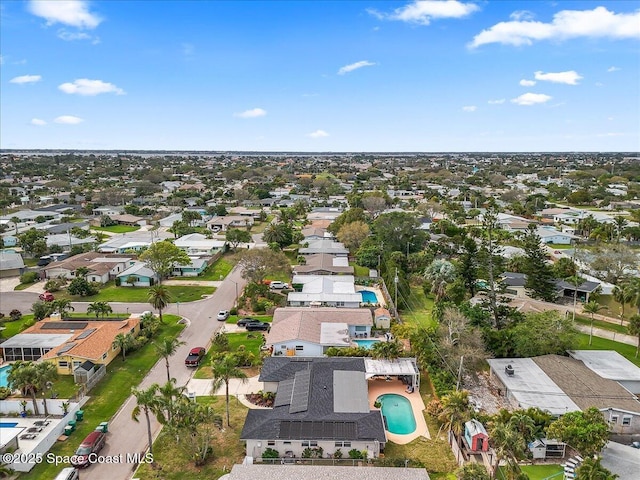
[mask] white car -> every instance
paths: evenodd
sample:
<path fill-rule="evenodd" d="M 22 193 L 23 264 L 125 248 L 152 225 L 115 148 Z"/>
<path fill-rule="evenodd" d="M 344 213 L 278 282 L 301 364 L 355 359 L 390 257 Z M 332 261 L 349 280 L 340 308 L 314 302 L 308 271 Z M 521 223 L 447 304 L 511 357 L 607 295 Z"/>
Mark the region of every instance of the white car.
<path fill-rule="evenodd" d="M 289 288 L 289 284 L 281 281 L 272 281 L 269 286 L 272 289 L 287 289 Z"/>
<path fill-rule="evenodd" d="M 229 316 L 229 311 L 227 310 L 220 310 L 217 315 L 217 320 L 220 321 L 225 321 Z"/>

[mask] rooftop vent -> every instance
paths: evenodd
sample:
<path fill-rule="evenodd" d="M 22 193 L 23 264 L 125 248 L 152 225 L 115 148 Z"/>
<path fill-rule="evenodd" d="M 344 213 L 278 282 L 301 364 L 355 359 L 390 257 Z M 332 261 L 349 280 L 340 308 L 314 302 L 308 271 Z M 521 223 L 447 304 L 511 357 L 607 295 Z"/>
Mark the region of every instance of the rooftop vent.
<path fill-rule="evenodd" d="M 513 366 L 510 364 L 508 364 L 505 368 L 505 373 L 509 376 L 513 376 L 515 372 Z"/>

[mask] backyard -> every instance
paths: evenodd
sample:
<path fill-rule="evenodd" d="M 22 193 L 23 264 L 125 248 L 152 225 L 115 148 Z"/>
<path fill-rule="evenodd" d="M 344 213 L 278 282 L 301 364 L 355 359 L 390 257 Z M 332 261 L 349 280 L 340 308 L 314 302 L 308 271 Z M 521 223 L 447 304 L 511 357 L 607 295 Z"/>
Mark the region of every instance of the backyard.
<path fill-rule="evenodd" d="M 202 274 L 196 277 L 171 277 L 171 280 L 186 281 L 219 281 L 225 278 L 233 268 L 237 262 L 235 255 L 230 254 L 226 254 L 209 266 L 208 266 Z"/>
<path fill-rule="evenodd" d="M 97 295 L 83 297 L 70 295 L 65 291 L 56 292 L 56 299 L 68 299 L 72 301 L 93 302 L 101 301 L 108 302 L 147 303 L 148 299 L 149 287 L 117 287 L 111 282 L 102 287 Z M 215 291 L 214 287 L 171 285 L 165 285 L 170 295 L 171 303 L 177 302 L 184 303 L 202 299 L 205 296 L 210 295 Z"/>
<path fill-rule="evenodd" d="M 432 295 L 425 295 L 422 286 L 412 286 L 410 298 L 407 300 L 409 308 L 401 309 L 400 315 L 404 323 L 414 326 L 423 327 L 428 327 L 433 324 L 433 320 L 431 314 L 434 305 L 434 301 Z"/>
<path fill-rule="evenodd" d="M 93 230 L 113 233 L 116 234 L 127 233 L 139 230 L 140 228 L 139 226 L 117 225 L 113 225 L 106 227 L 92 227 L 91 230 Z"/>
<path fill-rule="evenodd" d="M 253 353 L 256 359 L 260 359 L 260 347 L 264 342 L 264 338 L 262 332 L 250 332 L 226 333 L 229 343 L 228 352 L 236 352 L 241 345 L 244 346 L 245 351 L 249 353 Z M 197 379 L 212 379 L 211 364 L 211 359 L 213 355 L 221 351 L 213 345 L 202 360 L 199 367 L 194 376 Z M 258 374 L 258 369 L 254 368 L 246 368 L 246 376 L 252 376 Z"/>
<path fill-rule="evenodd" d="M 75 431 L 67 442 L 58 442 L 51 448 L 50 452 L 56 455 L 72 455 L 77 447 L 79 442 L 95 428 L 100 422 L 107 421 L 115 414 L 130 394 L 131 388 L 138 385 L 158 360 L 153 343 L 148 343 L 140 349 L 132 352 L 127 357 L 124 363 L 120 355 L 108 365 L 106 375 L 90 393 L 90 398 L 83 407 L 84 413 L 84 420 L 78 423 Z M 180 317 L 173 315 L 165 315 L 165 324 L 160 327 L 154 341 L 160 341 L 164 338 L 175 338 L 185 326 L 177 323 Z M 33 480 L 48 478 L 54 478 L 61 468 L 55 464 L 43 462 L 39 464 L 30 472 L 21 476 L 20 479 Z M 68 382 L 65 377 L 61 382 L 59 387 L 56 381 L 53 387 L 54 391 L 62 390 Z"/>

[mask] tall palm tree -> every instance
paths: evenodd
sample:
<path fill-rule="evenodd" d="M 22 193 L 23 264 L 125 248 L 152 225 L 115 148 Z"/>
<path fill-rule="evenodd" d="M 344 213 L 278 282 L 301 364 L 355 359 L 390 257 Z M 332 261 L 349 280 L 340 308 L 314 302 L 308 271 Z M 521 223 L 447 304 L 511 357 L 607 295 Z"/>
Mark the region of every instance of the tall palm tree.
<path fill-rule="evenodd" d="M 19 221 L 20 223 L 20 218 L 15 216 L 14 216 L 10 219 L 13 224 L 14 224 L 15 232 L 16 237 L 19 233 L 18 226 Z"/>
<path fill-rule="evenodd" d="M 615 287 L 612 293 L 614 298 L 621 306 L 621 326 L 624 319 L 625 308 L 625 304 L 632 302 L 633 298 L 633 292 L 632 287 L 628 282 L 623 284 Z"/>
<path fill-rule="evenodd" d="M 638 314 L 640 314 L 640 278 L 632 278 L 627 284 L 628 287 L 631 293 L 630 294 L 632 297 L 631 304 L 638 308 Z"/>
<path fill-rule="evenodd" d="M 36 375 L 37 386 L 43 396 L 44 413 L 46 417 L 49 415 L 48 410 L 46 396 L 45 396 L 47 388 L 50 384 L 52 382 L 57 379 L 58 375 L 56 366 L 52 363 L 47 361 L 42 361 L 34 364 Z"/>
<path fill-rule="evenodd" d="M 490 430 L 490 438 L 498 459 L 498 465 L 503 458 L 507 463 L 506 467 L 507 478 L 510 480 L 518 478 L 520 471 L 518 460 L 523 457 L 526 449 L 526 443 L 524 438 L 512 423 L 496 421 Z"/>
<path fill-rule="evenodd" d="M 113 312 L 111 307 L 108 302 L 102 301 L 93 302 L 88 305 L 87 309 L 87 313 L 95 313 L 96 320 L 99 317 L 103 318 Z"/>
<path fill-rule="evenodd" d="M 212 394 L 223 385 L 225 385 L 226 409 L 227 426 L 230 426 L 229 393 L 229 383 L 230 379 L 235 378 L 239 379 L 243 382 L 246 382 L 248 376 L 238 366 L 238 359 L 232 354 L 226 354 L 221 357 L 213 358 L 211 363 L 212 367 L 213 380 L 212 385 Z"/>
<path fill-rule="evenodd" d="M 468 392 L 463 390 L 458 390 L 450 393 L 442 397 L 441 402 L 443 408 L 438 418 L 445 428 L 452 431 L 458 439 L 462 434 L 464 423 L 471 418 L 471 409 L 468 397 Z"/>
<path fill-rule="evenodd" d="M 514 412 L 509 421 L 509 424 L 522 436 L 525 441 L 533 440 L 533 436 L 536 428 L 534 420 L 528 415 L 523 411 L 519 410 Z"/>
<path fill-rule="evenodd" d="M 175 384 L 176 380 L 172 379 L 159 387 L 158 391 L 159 395 L 159 407 L 158 412 L 163 414 L 163 419 L 158 418 L 162 423 L 171 424 L 176 412 L 181 408 L 183 402 L 192 402 L 182 394 L 186 391 L 186 386 L 177 387 Z"/>
<path fill-rule="evenodd" d="M 625 217 L 620 216 L 616 216 L 613 220 L 613 225 L 615 229 L 616 233 L 616 240 L 618 244 L 625 228 L 628 224 L 628 222 Z"/>
<path fill-rule="evenodd" d="M 159 385 L 155 383 L 145 390 L 132 389 L 132 394 L 135 396 L 137 403 L 136 407 L 132 411 L 131 416 L 134 421 L 138 422 L 140 413 L 144 413 L 147 425 L 147 430 L 149 449 L 149 451 L 152 455 L 153 441 L 150 421 L 150 414 L 153 413 L 155 415 L 160 405 L 159 398 L 156 394 L 159 389 Z"/>
<path fill-rule="evenodd" d="M 62 318 L 70 311 L 74 311 L 74 307 L 72 305 L 70 300 L 66 299 L 57 299 L 52 302 L 51 306 L 53 310 L 59 313 Z"/>
<path fill-rule="evenodd" d="M 185 345 L 185 342 L 181 341 L 176 338 L 165 338 L 159 343 L 154 343 L 155 348 L 156 352 L 160 357 L 164 358 L 165 362 L 167 377 L 167 382 L 171 382 L 169 359 L 169 357 L 175 354 L 177 350 L 180 346 Z"/>
<path fill-rule="evenodd" d="M 126 351 L 131 349 L 133 345 L 134 341 L 134 337 L 130 334 L 118 334 L 114 339 L 112 345 L 113 348 L 120 349 L 122 354 L 123 360 L 124 362 L 126 359 Z"/>
<path fill-rule="evenodd" d="M 600 311 L 605 309 L 606 307 L 602 306 L 596 301 L 590 301 L 583 306 L 583 311 L 590 314 L 591 320 L 589 339 L 589 345 L 593 344 L 592 343 L 593 328 L 594 316 L 596 314 Z"/>
<path fill-rule="evenodd" d="M 640 314 L 636 314 L 630 318 L 628 326 L 628 330 L 629 334 L 636 336 L 638 340 L 635 357 L 638 358 L 638 353 L 640 349 Z"/>
<path fill-rule="evenodd" d="M 19 390 L 31 396 L 35 415 L 39 415 L 38 405 L 37 404 L 36 391 L 38 387 L 38 375 L 33 362 L 29 361 L 19 361 L 12 363 L 7 377 L 8 385 L 13 389 Z"/>
<path fill-rule="evenodd" d="M 163 323 L 163 318 L 162 313 L 163 309 L 167 307 L 171 300 L 171 296 L 167 287 L 161 284 L 153 285 L 149 290 L 148 295 L 148 301 L 154 308 L 158 310 L 159 314 L 160 322 Z"/>

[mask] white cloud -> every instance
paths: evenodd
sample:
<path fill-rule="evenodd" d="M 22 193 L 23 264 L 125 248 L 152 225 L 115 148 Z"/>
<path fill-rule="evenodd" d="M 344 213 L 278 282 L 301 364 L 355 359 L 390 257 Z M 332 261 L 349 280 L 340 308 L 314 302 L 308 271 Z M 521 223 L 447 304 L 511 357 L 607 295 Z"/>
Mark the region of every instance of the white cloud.
<path fill-rule="evenodd" d="M 534 19 L 535 17 L 534 13 L 530 11 L 526 10 L 521 10 L 517 11 L 514 11 L 514 12 L 510 14 L 510 19 L 516 21 L 529 21 Z"/>
<path fill-rule="evenodd" d="M 511 102 L 520 105 L 528 106 L 538 104 L 545 103 L 552 99 L 552 97 L 548 95 L 544 94 L 528 93 L 523 94 L 511 100 Z"/>
<path fill-rule="evenodd" d="M 100 43 L 100 37 L 90 35 L 84 32 L 71 32 L 65 29 L 59 29 L 57 33 L 58 38 L 67 41 L 80 41 L 84 40 L 91 41 L 92 44 L 96 44 Z"/>
<path fill-rule="evenodd" d="M 339 74 L 337 75 L 343 75 L 350 72 L 364 67 L 377 65 L 376 64 L 376 63 L 364 60 L 362 61 L 357 62 L 341 67 L 337 73 Z"/>
<path fill-rule="evenodd" d="M 43 78 L 39 75 L 25 75 L 21 76 L 15 77 L 10 80 L 10 83 L 21 84 L 35 83 L 40 81 Z"/>
<path fill-rule="evenodd" d="M 73 125 L 81 123 L 85 120 L 82 118 L 70 115 L 62 115 L 64 116 L 55 117 L 54 122 L 60 124 L 66 124 Z"/>
<path fill-rule="evenodd" d="M 45 0 L 32 0 L 29 4 L 28 8 L 31 13 L 47 20 L 47 25 L 59 23 L 79 28 L 94 29 L 101 23 L 102 19 L 96 14 L 89 12 L 88 3 L 82 0 L 59 0 L 55 1 Z"/>
<path fill-rule="evenodd" d="M 613 72 L 621 70 L 620 68 L 615 66 L 612 66 L 607 69 L 607 72 Z"/>
<path fill-rule="evenodd" d="M 267 111 L 261 108 L 252 108 L 254 109 L 247 110 L 243 112 L 235 113 L 234 114 L 235 117 L 244 118 L 255 118 L 265 116 L 267 113 Z"/>
<path fill-rule="evenodd" d="M 607 133 L 598 134 L 595 136 L 600 137 L 617 137 L 626 135 L 624 133 L 616 132 L 609 132 Z"/>
<path fill-rule="evenodd" d="M 30 122 L 31 125 L 40 126 L 46 125 L 47 123 L 47 122 L 41 119 L 37 118 L 33 118 Z"/>
<path fill-rule="evenodd" d="M 548 23 L 526 20 L 518 20 L 501 22 L 477 34 L 469 45 L 470 48 L 475 48 L 485 44 L 498 43 L 517 46 L 530 45 L 535 41 L 548 40 L 562 40 L 581 37 L 622 39 L 627 38 L 640 38 L 640 10 L 632 13 L 615 13 L 600 6 L 592 10 L 563 10 L 554 15 L 552 22 Z"/>
<path fill-rule="evenodd" d="M 503 104 L 505 101 L 505 99 L 498 99 L 494 100 L 490 100 L 489 99 L 488 104 L 492 104 L 494 105 L 499 104 Z"/>
<path fill-rule="evenodd" d="M 77 94 L 83 96 L 93 96 L 105 93 L 114 93 L 118 95 L 122 95 L 125 94 L 124 90 L 110 83 L 99 80 L 81 79 L 77 79 L 73 82 L 62 83 L 58 88 L 62 91 L 68 94 Z"/>
<path fill-rule="evenodd" d="M 328 137 L 329 135 L 326 131 L 318 129 L 319 130 L 317 130 L 306 135 L 307 136 L 313 138 L 319 138 Z"/>
<path fill-rule="evenodd" d="M 570 71 L 551 73 L 544 73 L 541 71 L 537 71 L 534 75 L 536 80 L 544 81 L 548 81 L 554 83 L 560 83 L 570 85 L 577 85 L 579 80 L 581 80 L 583 77 L 574 71 Z"/>
<path fill-rule="evenodd" d="M 381 20 L 386 20 L 401 21 L 411 23 L 416 23 L 422 25 L 429 25 L 432 19 L 447 18 L 462 18 L 480 9 L 477 5 L 472 3 L 465 3 L 455 0 L 414 0 L 413 2 L 396 9 L 391 13 L 383 13 L 373 9 L 368 9 L 367 12 Z"/>
<path fill-rule="evenodd" d="M 523 79 L 518 83 L 522 86 L 527 86 L 525 87 L 534 86 L 536 83 L 536 81 L 532 80 Z"/>
<path fill-rule="evenodd" d="M 473 105 L 469 105 L 471 106 L 463 106 L 462 109 L 463 111 L 468 112 L 473 112 L 477 110 L 477 106 Z"/>

